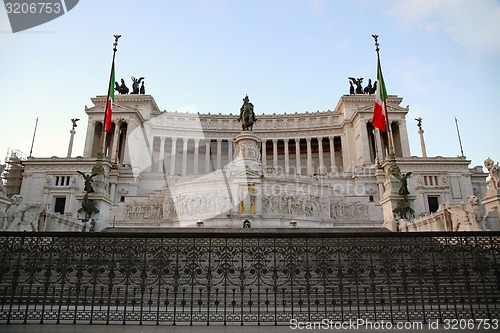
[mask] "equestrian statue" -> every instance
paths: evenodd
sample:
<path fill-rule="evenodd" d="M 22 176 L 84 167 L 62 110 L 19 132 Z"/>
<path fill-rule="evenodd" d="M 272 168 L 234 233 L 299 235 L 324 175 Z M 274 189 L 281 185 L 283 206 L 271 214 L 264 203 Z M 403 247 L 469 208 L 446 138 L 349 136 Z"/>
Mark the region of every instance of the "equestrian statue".
<path fill-rule="evenodd" d="M 257 120 L 254 112 L 254 108 L 253 104 L 249 102 L 249 98 L 247 94 L 243 100 L 243 104 L 240 109 L 240 113 L 239 120 L 241 122 L 243 131 L 252 131 L 253 125 L 256 121 Z"/>

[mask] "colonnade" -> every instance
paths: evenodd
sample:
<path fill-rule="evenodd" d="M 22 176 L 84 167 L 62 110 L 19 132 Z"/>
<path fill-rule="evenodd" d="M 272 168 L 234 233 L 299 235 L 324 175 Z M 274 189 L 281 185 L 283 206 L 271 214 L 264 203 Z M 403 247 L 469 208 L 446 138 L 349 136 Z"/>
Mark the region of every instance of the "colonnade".
<path fill-rule="evenodd" d="M 220 139 L 155 136 L 152 140 L 151 151 L 152 164 L 151 171 L 179 175 L 200 174 L 212 172 L 222 168 L 233 160 L 234 143 L 233 139 Z M 326 137 L 283 139 L 261 139 L 262 164 L 266 168 L 272 167 L 278 172 L 283 173 L 307 175 L 323 174 L 329 172 L 343 170 L 342 141 L 340 136 Z"/>

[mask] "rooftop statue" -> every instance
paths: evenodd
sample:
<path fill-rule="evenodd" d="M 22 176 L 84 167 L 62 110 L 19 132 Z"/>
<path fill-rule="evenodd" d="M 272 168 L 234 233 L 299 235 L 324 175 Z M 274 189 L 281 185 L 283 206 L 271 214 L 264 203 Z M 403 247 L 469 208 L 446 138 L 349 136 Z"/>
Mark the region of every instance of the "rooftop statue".
<path fill-rule="evenodd" d="M 144 81 L 143 81 L 141 86 L 140 89 L 140 94 L 144 94 L 143 95 L 145 94 L 145 90 Z"/>
<path fill-rule="evenodd" d="M 377 81 L 375 81 L 372 86 L 372 81 L 373 80 L 369 79 L 367 86 L 363 88 L 362 86 L 363 78 L 360 78 L 348 77 L 350 86 L 349 91 L 350 94 L 367 94 L 371 95 L 375 93 L 377 89 Z"/>
<path fill-rule="evenodd" d="M 140 84 L 144 78 L 145 77 L 139 77 L 141 78 L 137 79 L 136 78 L 132 76 L 131 78 L 133 82 L 132 86 L 132 90 L 131 94 L 139 94 L 139 90 L 140 90 L 139 86 Z"/>
<path fill-rule="evenodd" d="M 254 112 L 254 108 L 253 104 L 249 102 L 249 98 L 247 94 L 243 100 L 243 104 L 240 109 L 240 113 L 239 120 L 242 124 L 242 130 L 245 131 L 252 131 L 253 125 L 256 121 L 257 120 Z"/>
<path fill-rule="evenodd" d="M 115 82 L 115 90 L 118 91 L 119 94 L 127 94 L 129 93 L 129 89 L 125 84 L 125 82 L 123 78 L 121 80 L 121 85 L 118 84 L 118 82 Z"/>
<path fill-rule="evenodd" d="M 363 78 L 358 78 L 358 79 L 351 77 L 347 78 L 352 81 L 352 83 L 356 86 L 355 93 L 356 94 L 363 94 L 363 89 L 362 84 Z"/>
<path fill-rule="evenodd" d="M 372 81 L 373 80 L 369 79 L 368 84 L 363 90 L 364 95 L 365 94 L 370 94 L 371 96 L 373 88 L 372 85 Z"/>

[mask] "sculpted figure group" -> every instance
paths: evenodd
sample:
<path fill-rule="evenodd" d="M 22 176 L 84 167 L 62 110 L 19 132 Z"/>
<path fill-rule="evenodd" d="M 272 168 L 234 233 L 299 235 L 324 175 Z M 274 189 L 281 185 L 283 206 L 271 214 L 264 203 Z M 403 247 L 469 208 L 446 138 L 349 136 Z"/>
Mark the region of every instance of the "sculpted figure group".
<path fill-rule="evenodd" d="M 139 80 L 132 76 L 131 78 L 132 82 L 132 92 L 129 94 L 145 94 L 144 77 L 140 77 Z M 118 82 L 115 82 L 115 87 L 114 89 L 120 94 L 128 94 L 130 90 L 129 89 L 126 85 L 124 80 L 122 77 L 120 85 Z"/>
<path fill-rule="evenodd" d="M 371 95 L 375 93 L 377 89 L 377 82 L 376 80 L 372 86 L 372 80 L 370 79 L 368 80 L 368 84 L 367 86 L 363 88 L 362 83 L 364 78 L 358 78 L 350 77 L 348 78 L 349 80 L 350 88 L 349 92 L 351 95 L 356 94 L 367 94 Z"/>
<path fill-rule="evenodd" d="M 41 216 L 44 211 L 44 204 L 24 204 L 21 195 L 15 195 L 11 197 L 12 203 L 2 217 L 3 221 L 0 220 L 3 224 L 2 229 L 4 231 L 8 230 L 15 231 L 38 231 L 38 226 Z"/>

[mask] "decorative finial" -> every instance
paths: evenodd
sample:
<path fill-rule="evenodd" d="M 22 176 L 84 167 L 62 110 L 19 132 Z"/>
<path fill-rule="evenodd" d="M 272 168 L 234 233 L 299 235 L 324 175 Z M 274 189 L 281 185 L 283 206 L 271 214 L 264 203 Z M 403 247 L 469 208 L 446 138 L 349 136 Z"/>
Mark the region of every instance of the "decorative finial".
<path fill-rule="evenodd" d="M 118 40 L 121 36 L 120 34 L 117 34 L 113 35 L 115 39 L 115 41 L 113 45 L 113 49 L 115 52 L 117 47 L 118 41 Z"/>
<path fill-rule="evenodd" d="M 379 35 L 373 34 L 372 37 L 373 37 L 375 41 L 376 50 L 378 53 L 379 49 L 379 45 L 378 40 Z"/>

